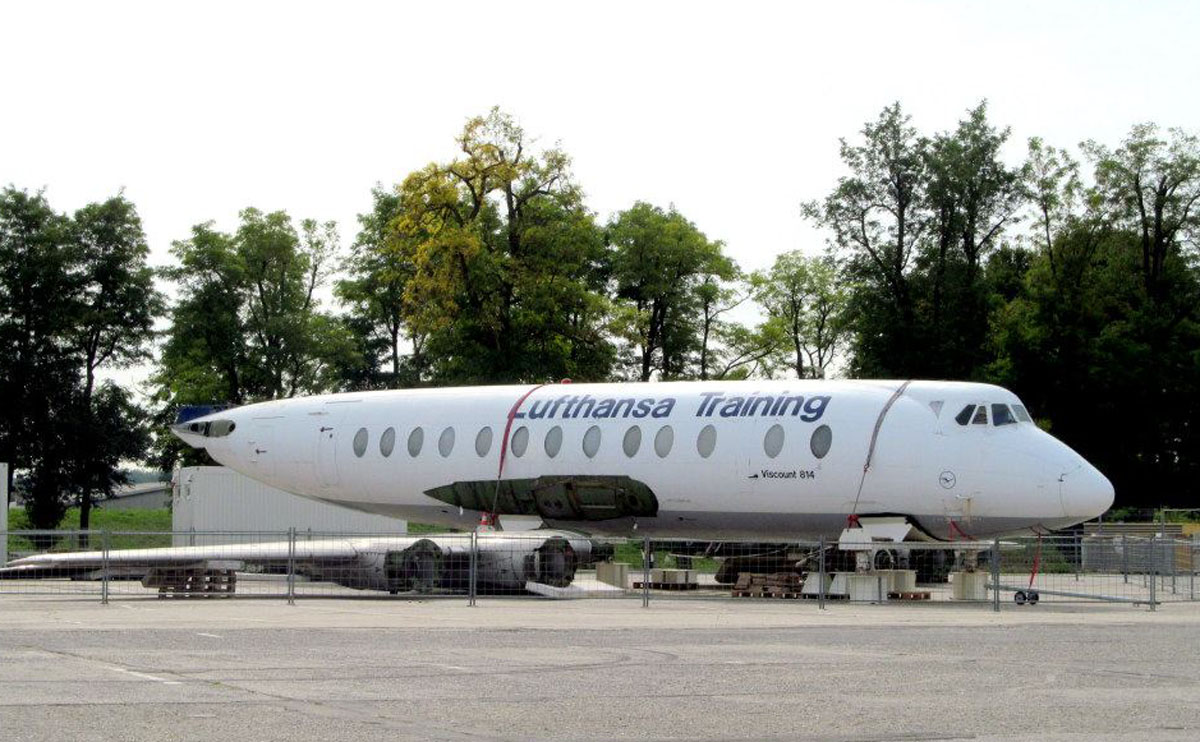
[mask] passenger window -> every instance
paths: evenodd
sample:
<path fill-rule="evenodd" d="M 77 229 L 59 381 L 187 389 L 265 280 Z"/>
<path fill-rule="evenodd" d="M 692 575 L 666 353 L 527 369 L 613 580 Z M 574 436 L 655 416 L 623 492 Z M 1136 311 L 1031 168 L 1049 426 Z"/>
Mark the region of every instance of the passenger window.
<path fill-rule="evenodd" d="M 992 404 L 992 418 L 994 426 L 999 426 L 1017 423 L 1008 406 L 1003 404 Z"/>
<path fill-rule="evenodd" d="M 411 457 L 417 457 L 421 451 L 423 444 L 423 429 L 416 426 L 410 434 L 407 443 L 407 449 Z"/>
<path fill-rule="evenodd" d="M 585 454 L 588 458 L 594 458 L 598 451 L 599 446 L 601 442 L 601 431 L 598 426 L 592 425 L 585 433 L 582 446 Z"/>
<path fill-rule="evenodd" d="M 631 458 L 635 456 L 640 448 L 641 438 L 641 431 L 639 425 L 632 425 L 626 432 L 623 439 L 623 449 L 626 455 Z"/>
<path fill-rule="evenodd" d="M 353 450 L 356 456 L 360 458 L 364 456 L 368 443 L 368 430 L 364 427 L 357 431 L 353 440 Z"/>
<path fill-rule="evenodd" d="M 715 427 L 710 424 L 704 427 L 700 432 L 697 439 L 697 451 L 702 458 L 708 458 L 714 451 L 717 439 L 717 435 Z"/>
<path fill-rule="evenodd" d="M 455 432 L 453 427 L 447 427 L 442 433 L 439 438 L 438 448 L 440 455 L 444 458 L 449 456 L 453 449 L 455 441 Z"/>
<path fill-rule="evenodd" d="M 656 454 L 661 458 L 665 458 L 670 452 L 673 446 L 673 429 L 668 425 L 662 427 L 656 435 L 654 445 Z"/>
<path fill-rule="evenodd" d="M 832 439 L 832 433 L 831 428 L 827 425 L 820 425 L 813 433 L 810 440 L 810 448 L 814 456 L 819 459 L 824 458 L 828 453 L 831 447 Z"/>
<path fill-rule="evenodd" d="M 529 432 L 527 428 L 522 425 L 513 435 L 511 445 L 511 450 L 515 457 L 522 457 L 527 449 L 529 437 Z"/>
<path fill-rule="evenodd" d="M 1032 419 L 1026 409 L 1023 405 L 1014 405 L 1013 408 L 1018 420 L 1022 422 L 1032 422 Z"/>
<path fill-rule="evenodd" d="M 964 426 L 968 424 L 975 409 L 975 405 L 971 404 L 965 406 L 955 418 L 957 423 Z"/>
<path fill-rule="evenodd" d="M 394 449 L 395 441 L 395 429 L 392 427 L 388 427 L 381 436 L 379 446 L 381 455 L 386 458 L 390 456 Z"/>
<path fill-rule="evenodd" d="M 491 427 L 485 426 L 478 432 L 475 442 L 475 449 L 479 457 L 484 457 L 489 453 L 493 435 Z"/>
<path fill-rule="evenodd" d="M 978 424 L 987 425 L 987 410 L 986 405 L 979 405 L 972 420 L 972 424 L 980 425 Z"/>
<path fill-rule="evenodd" d="M 765 454 L 770 458 L 776 458 L 781 451 L 784 443 L 785 434 L 782 426 L 778 424 L 774 424 L 766 433 L 763 444 Z"/>
<path fill-rule="evenodd" d="M 560 426 L 553 426 L 547 433 L 544 440 L 544 449 L 548 457 L 552 458 L 556 457 L 561 448 L 563 440 L 563 433 Z"/>

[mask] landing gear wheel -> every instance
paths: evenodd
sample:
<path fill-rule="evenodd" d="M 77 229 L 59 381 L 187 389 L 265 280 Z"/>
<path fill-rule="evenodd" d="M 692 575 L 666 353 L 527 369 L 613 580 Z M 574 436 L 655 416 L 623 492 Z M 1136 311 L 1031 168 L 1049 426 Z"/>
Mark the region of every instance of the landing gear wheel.
<path fill-rule="evenodd" d="M 1025 605 L 1028 599 L 1027 593 L 1023 590 L 1017 590 L 1014 594 L 1014 602 L 1018 605 Z"/>
<path fill-rule="evenodd" d="M 1029 590 L 1027 594 L 1027 598 L 1030 605 L 1036 605 L 1038 602 L 1040 597 L 1038 592 L 1033 590 Z"/>

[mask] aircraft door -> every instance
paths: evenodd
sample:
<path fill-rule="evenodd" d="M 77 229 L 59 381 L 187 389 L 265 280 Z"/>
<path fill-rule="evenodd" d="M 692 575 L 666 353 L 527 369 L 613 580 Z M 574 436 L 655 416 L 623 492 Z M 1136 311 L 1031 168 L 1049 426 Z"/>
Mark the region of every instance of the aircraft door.
<path fill-rule="evenodd" d="M 247 459 L 257 473 L 264 475 L 273 474 L 275 461 L 278 456 L 278 452 L 274 451 L 274 429 L 269 425 L 255 428 L 253 435 L 247 441 Z"/>
<path fill-rule="evenodd" d="M 336 486 L 339 482 L 336 453 L 337 433 L 337 426 L 333 425 L 331 421 L 325 420 L 318 429 L 317 450 L 317 463 L 318 477 L 321 485 L 327 487 Z"/>

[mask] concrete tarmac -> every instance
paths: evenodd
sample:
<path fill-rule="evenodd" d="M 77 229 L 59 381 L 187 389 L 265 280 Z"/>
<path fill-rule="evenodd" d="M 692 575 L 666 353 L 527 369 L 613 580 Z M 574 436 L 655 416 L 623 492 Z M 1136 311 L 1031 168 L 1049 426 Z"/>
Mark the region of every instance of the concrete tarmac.
<path fill-rule="evenodd" d="M 1200 737 L 1200 604 L 1172 604 L 1155 613 L 1128 606 L 1043 605 L 992 612 L 988 606 L 831 604 L 824 612 L 808 601 L 657 600 L 646 610 L 635 600 L 482 599 L 474 609 L 461 600 L 303 600 L 293 607 L 276 600 L 116 600 L 107 607 L 77 598 L 0 595 L 0 738 L 8 742 L 82 740 L 514 740 L 698 739 L 703 740 L 1193 740 Z"/>

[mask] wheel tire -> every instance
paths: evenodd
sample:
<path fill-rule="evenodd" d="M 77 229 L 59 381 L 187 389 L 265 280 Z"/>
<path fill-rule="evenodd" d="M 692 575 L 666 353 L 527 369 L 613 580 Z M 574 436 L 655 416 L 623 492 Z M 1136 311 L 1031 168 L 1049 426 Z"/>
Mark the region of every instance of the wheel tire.
<path fill-rule="evenodd" d="M 1027 598 L 1030 605 L 1036 605 L 1039 601 L 1040 597 L 1038 591 L 1028 591 Z"/>
<path fill-rule="evenodd" d="M 1016 605 L 1025 605 L 1027 601 L 1027 597 L 1026 592 L 1022 590 L 1017 590 L 1014 594 L 1013 598 Z"/>

